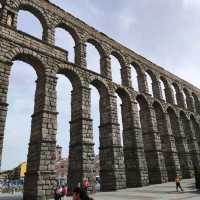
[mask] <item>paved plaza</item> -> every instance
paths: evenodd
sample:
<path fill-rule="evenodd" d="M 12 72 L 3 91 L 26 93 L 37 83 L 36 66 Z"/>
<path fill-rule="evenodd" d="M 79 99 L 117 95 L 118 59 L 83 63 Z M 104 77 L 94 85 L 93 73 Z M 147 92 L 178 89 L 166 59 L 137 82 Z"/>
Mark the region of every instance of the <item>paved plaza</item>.
<path fill-rule="evenodd" d="M 135 188 L 122 190 L 115 192 L 96 193 L 93 197 L 96 200 L 176 200 L 190 200 L 199 200 L 200 198 L 200 192 L 195 189 L 194 183 L 194 179 L 190 179 L 188 180 L 184 180 L 182 181 L 182 185 L 184 189 L 184 192 L 176 192 L 175 188 L 175 184 L 171 182 L 169 183 L 157 185 L 153 185 L 145 187 L 139 188 Z M 5 195 L 1 195 L 0 200 L 22 200 L 22 198 L 20 194 L 14 196 L 12 195 L 7 195 L 3 194 Z M 71 197 L 66 199 L 71 200 Z"/>

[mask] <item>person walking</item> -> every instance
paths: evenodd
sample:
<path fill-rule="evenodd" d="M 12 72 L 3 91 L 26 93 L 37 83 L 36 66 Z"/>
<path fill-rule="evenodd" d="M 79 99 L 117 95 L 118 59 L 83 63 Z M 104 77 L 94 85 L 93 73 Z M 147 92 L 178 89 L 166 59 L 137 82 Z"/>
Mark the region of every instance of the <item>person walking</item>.
<path fill-rule="evenodd" d="M 90 185 L 88 178 L 85 178 L 83 181 L 83 189 L 87 194 L 88 191 L 88 187 L 89 189 Z"/>
<path fill-rule="evenodd" d="M 62 196 L 65 200 L 65 196 L 66 198 L 68 194 L 68 189 L 67 185 L 63 185 L 62 188 Z"/>
<path fill-rule="evenodd" d="M 94 200 L 94 199 L 89 197 L 85 190 L 82 190 L 82 189 L 78 187 L 74 189 L 73 192 L 73 200 Z"/>
<path fill-rule="evenodd" d="M 180 176 L 177 175 L 175 179 L 176 187 L 177 193 L 179 188 L 180 188 L 182 192 L 184 191 L 182 187 L 181 186 L 181 180 Z"/>

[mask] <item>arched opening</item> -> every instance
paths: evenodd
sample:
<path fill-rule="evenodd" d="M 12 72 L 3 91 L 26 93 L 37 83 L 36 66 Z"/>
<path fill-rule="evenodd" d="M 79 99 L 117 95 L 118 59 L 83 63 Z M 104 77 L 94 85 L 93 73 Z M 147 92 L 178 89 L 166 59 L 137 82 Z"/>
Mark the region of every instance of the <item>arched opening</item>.
<path fill-rule="evenodd" d="M 86 50 L 87 54 L 86 52 L 87 58 L 86 56 L 87 60 L 87 64 L 88 68 L 89 69 L 99 74 L 101 73 L 100 62 L 100 54 L 98 50 L 93 43 L 89 40 L 86 44 Z"/>
<path fill-rule="evenodd" d="M 68 169 L 68 156 L 69 152 L 70 132 L 70 126 L 69 122 L 71 121 L 71 95 L 72 87 L 71 83 L 66 76 L 60 74 L 58 75 L 57 76 L 57 86 L 56 91 L 57 89 L 57 110 L 58 114 L 57 121 L 57 125 L 56 146 L 56 157 L 55 168 L 57 184 L 59 185 L 63 185 L 67 183 Z"/>
<path fill-rule="evenodd" d="M 106 127 L 103 126 L 106 124 L 106 121 L 109 114 L 108 111 L 108 98 L 107 100 L 108 93 L 107 89 L 103 83 L 97 80 L 93 80 L 91 83 L 91 115 L 93 122 L 93 138 L 94 146 L 95 158 L 94 163 L 97 168 L 95 169 L 96 181 L 96 186 L 97 190 L 104 190 L 105 185 L 107 180 L 106 181 L 107 178 L 105 166 L 105 162 L 107 161 L 105 154 L 108 153 L 104 147 L 108 145 L 108 133 L 106 133 Z"/>
<path fill-rule="evenodd" d="M 17 29 L 35 37 L 42 40 L 45 36 L 43 35 L 44 29 L 40 20 L 34 15 L 30 12 L 25 10 L 20 10 L 18 14 L 17 25 Z"/>
<path fill-rule="evenodd" d="M 192 93 L 193 98 L 194 102 L 195 110 L 199 115 L 200 113 L 200 102 L 196 94 L 194 93 Z"/>
<path fill-rule="evenodd" d="M 179 121 L 179 119 L 176 114 L 174 110 L 170 107 L 167 110 L 168 115 L 170 120 L 170 124 L 169 125 L 173 135 L 175 139 L 175 143 L 177 151 L 181 169 L 182 175 L 185 178 L 191 178 L 193 175 L 193 165 L 189 153 L 187 141 L 185 141 L 184 136 L 185 136 L 181 128 L 181 124 Z"/>
<path fill-rule="evenodd" d="M 132 101 L 131 103 L 131 98 L 126 90 L 122 89 L 123 88 L 119 88 L 115 91 L 118 95 L 118 105 L 120 102 L 121 106 L 119 104 L 118 107 L 118 112 L 119 114 L 121 111 L 121 116 L 118 114 L 119 118 L 121 137 L 121 141 L 123 149 L 125 167 L 126 181 L 127 187 L 134 187 L 142 185 L 141 181 L 145 181 L 140 177 L 143 176 L 145 172 L 147 173 L 146 161 L 144 157 L 144 153 L 143 155 L 140 148 L 139 152 L 141 153 L 139 158 L 135 152 L 137 151 L 137 144 L 139 140 L 142 143 L 140 147 L 141 148 L 142 147 L 143 149 L 143 142 L 141 138 L 141 128 L 139 124 L 138 126 L 138 113 L 132 113 L 134 112 L 138 112 L 138 108 L 135 108 L 135 103 L 134 106 Z M 139 171 L 142 169 L 137 168 L 140 159 L 144 160 L 143 165 L 143 172 Z M 147 181 L 143 184 L 148 184 L 148 178 Z M 140 176 L 140 173 L 142 173 L 142 175 Z"/>
<path fill-rule="evenodd" d="M 3 153 L 2 170 L 10 170 L 13 172 L 15 171 L 14 168 L 18 169 L 18 170 L 22 168 L 26 169 L 27 164 L 27 160 L 28 146 L 30 140 L 31 126 L 31 115 L 33 114 L 34 106 L 34 95 L 35 95 L 37 75 L 36 72 L 30 64 L 30 62 L 23 62 L 16 58 L 12 66 L 11 70 L 11 74 L 9 82 L 8 97 L 8 102 L 9 104 L 7 117 L 6 124 L 4 142 L 3 149 Z M 22 174 L 16 173 L 17 174 L 12 173 L 10 177 L 10 182 L 15 180 L 21 185 L 23 185 L 25 175 L 24 170 Z"/>
<path fill-rule="evenodd" d="M 176 105 L 178 105 L 177 96 L 177 90 L 175 85 L 173 84 L 172 83 L 172 88 L 174 99 L 175 106 Z"/>
<path fill-rule="evenodd" d="M 178 159 L 178 154 L 177 156 L 174 138 L 174 135 L 171 135 L 171 130 L 169 126 L 168 125 L 167 116 L 164 114 L 162 106 L 157 102 L 154 102 L 153 107 L 155 111 L 157 128 L 158 129 L 158 133 L 160 137 L 161 141 L 161 148 L 163 153 L 165 164 L 167 170 L 168 180 L 170 181 L 174 181 L 174 177 L 177 175 L 180 175 L 180 167 Z"/>
<path fill-rule="evenodd" d="M 94 149 L 95 157 L 94 161 L 96 181 L 96 187 L 97 191 L 99 191 L 101 187 L 100 184 L 100 157 L 99 159 L 100 154 L 99 150 L 100 146 L 100 134 L 99 130 L 100 122 L 100 104 L 99 106 L 100 97 L 99 93 L 97 89 L 97 88 L 92 85 L 91 86 L 91 117 L 93 124 L 93 137 Z"/>
<path fill-rule="evenodd" d="M 119 125 L 120 137 L 122 149 L 124 147 L 124 143 L 123 132 L 123 128 L 122 115 L 123 109 L 122 111 L 123 107 L 122 109 L 123 104 L 122 106 L 122 101 L 119 95 L 117 95 L 117 109 L 118 123 Z"/>
<path fill-rule="evenodd" d="M 146 79 L 147 83 L 148 91 L 151 96 L 154 96 L 153 89 L 153 83 L 152 85 L 153 82 L 152 75 L 148 70 L 144 73 L 146 74 Z"/>
<path fill-rule="evenodd" d="M 164 101 L 166 101 L 166 89 L 164 81 L 163 81 L 161 77 L 160 81 L 161 91 L 161 95 Z"/>
<path fill-rule="evenodd" d="M 194 132 L 197 142 L 199 146 L 200 149 L 200 129 L 199 125 L 195 119 L 193 115 L 191 115 L 190 118 Z"/>
<path fill-rule="evenodd" d="M 131 75 L 132 87 L 133 87 L 135 91 L 139 91 L 139 88 L 138 75 L 139 66 L 137 64 L 133 63 L 129 66 L 131 67 Z"/>
<path fill-rule="evenodd" d="M 68 53 L 68 61 L 74 63 L 75 59 L 75 51 L 74 49 L 75 45 L 75 41 L 70 32 L 66 31 L 68 30 L 62 27 L 64 26 L 58 26 L 55 30 L 55 45 L 61 48 L 66 50 Z"/>
<path fill-rule="evenodd" d="M 118 171 L 120 165 L 121 174 L 124 167 L 124 163 L 119 163 L 118 167 L 114 163 L 118 160 L 123 160 L 123 154 L 120 141 L 119 128 L 117 113 L 117 100 L 115 96 L 109 94 L 108 86 L 103 82 L 99 80 L 95 79 L 96 80 L 92 80 L 90 84 L 94 86 L 98 91 L 100 98 L 99 104 L 100 114 L 99 138 L 99 146 L 100 144 L 99 152 L 100 174 L 101 186 L 101 190 L 104 191 L 108 190 L 108 188 L 112 189 L 116 188 L 116 184 L 118 177 L 115 176 Z M 119 179 L 124 179 L 124 176 Z M 111 101 L 113 106 L 110 105 Z M 112 150 L 116 149 L 116 151 Z"/>
<path fill-rule="evenodd" d="M 117 54 L 114 52 L 113 52 L 110 57 L 111 57 L 111 66 L 112 78 L 113 82 L 114 82 L 121 85 L 122 84 L 121 71 L 121 67 L 120 60 L 118 58 L 118 54 Z"/>
<path fill-rule="evenodd" d="M 191 158 L 194 168 L 194 169 L 198 169 L 199 165 L 199 161 L 200 161 L 197 154 L 197 150 L 196 145 L 194 139 L 194 131 L 193 131 L 189 120 L 186 115 L 182 110 L 180 113 L 180 118 L 184 133 L 186 137 L 188 145 Z"/>
<path fill-rule="evenodd" d="M 184 102 L 187 110 L 188 108 L 189 110 L 189 94 L 187 90 L 187 89 L 184 88 L 183 90 L 183 94 Z"/>
<path fill-rule="evenodd" d="M 138 95 L 137 98 L 136 98 L 140 106 L 140 121 L 142 129 L 143 138 L 145 155 L 147 163 L 149 178 L 149 182 L 152 184 L 160 183 L 168 181 L 167 180 L 167 174 L 165 166 L 164 159 L 163 155 L 161 151 L 161 143 L 160 138 L 156 133 L 155 135 L 156 129 L 157 128 L 152 127 L 152 119 L 153 121 L 152 115 L 154 115 L 152 111 L 151 111 L 147 101 L 145 97 L 141 95 Z M 154 149 L 154 145 L 158 145 L 157 146 L 159 152 L 159 156 L 156 152 L 151 150 Z M 152 164 L 152 160 L 153 158 L 156 163 Z"/>

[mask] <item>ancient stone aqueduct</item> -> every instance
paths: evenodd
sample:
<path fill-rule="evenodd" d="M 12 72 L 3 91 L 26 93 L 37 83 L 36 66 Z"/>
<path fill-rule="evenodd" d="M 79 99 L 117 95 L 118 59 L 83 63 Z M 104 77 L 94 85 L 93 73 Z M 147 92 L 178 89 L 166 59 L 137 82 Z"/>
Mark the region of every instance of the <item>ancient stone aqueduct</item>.
<path fill-rule="evenodd" d="M 72 97 L 72 108 L 70 130 L 69 185 L 71 189 L 86 176 L 92 181 L 94 173 L 94 157 L 92 125 L 90 110 L 90 85 L 95 86 L 99 92 L 100 96 L 100 173 L 102 180 L 102 191 L 115 190 L 128 187 L 136 187 L 169 181 L 173 181 L 176 174 L 181 174 L 185 179 L 193 176 L 196 169 L 200 168 L 200 154 L 199 150 L 200 144 L 200 90 L 189 83 L 181 79 L 137 54 L 76 18 L 62 10 L 46 0 L 0 0 L 0 112 L 0 156 L 2 152 L 6 115 L 8 107 L 7 98 L 10 71 L 13 61 L 20 60 L 32 65 L 36 72 L 37 76 L 34 112 L 32 116 L 32 125 L 28 157 L 28 171 L 25 179 L 24 194 L 24 200 L 48 199 L 52 197 L 52 187 L 55 183 L 55 175 L 54 170 L 57 122 L 56 101 L 56 92 L 57 74 L 63 74 L 70 80 L 73 86 Z M 17 18 L 19 10 L 27 10 L 36 16 L 41 22 L 43 29 L 43 38 L 40 40 L 20 31 L 16 30 Z M 70 63 L 67 58 L 68 52 L 54 46 L 55 27 L 60 27 L 68 31 L 72 36 L 75 42 L 75 63 Z M 100 55 L 100 62 L 101 70 L 100 75 L 87 69 L 86 56 L 86 43 L 94 44 Z M 122 82 L 120 86 L 112 82 L 110 55 L 114 56 L 120 61 Z M 119 95 L 122 101 L 123 140 L 124 146 L 121 145 L 117 112 L 116 95 Z M 135 91 L 131 82 L 131 66 L 136 69 L 138 78 L 139 92 Z M 146 74 L 150 75 L 152 82 L 153 95 L 149 94 L 147 85 Z M 160 84 L 162 80 L 164 84 L 166 100 L 163 98 Z M 137 102 L 141 106 L 138 112 Z"/>

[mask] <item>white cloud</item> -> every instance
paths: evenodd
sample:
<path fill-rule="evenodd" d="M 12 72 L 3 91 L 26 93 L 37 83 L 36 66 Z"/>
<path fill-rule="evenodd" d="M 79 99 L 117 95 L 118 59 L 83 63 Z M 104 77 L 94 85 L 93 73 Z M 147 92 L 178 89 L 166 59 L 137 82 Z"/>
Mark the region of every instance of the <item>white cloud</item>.
<path fill-rule="evenodd" d="M 200 7 L 200 1 L 198 0 L 182 0 L 182 4 L 184 9 L 199 9 Z"/>

